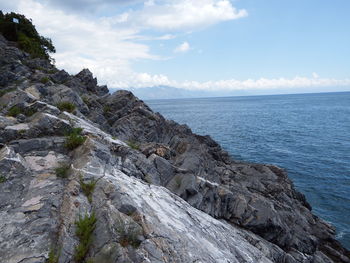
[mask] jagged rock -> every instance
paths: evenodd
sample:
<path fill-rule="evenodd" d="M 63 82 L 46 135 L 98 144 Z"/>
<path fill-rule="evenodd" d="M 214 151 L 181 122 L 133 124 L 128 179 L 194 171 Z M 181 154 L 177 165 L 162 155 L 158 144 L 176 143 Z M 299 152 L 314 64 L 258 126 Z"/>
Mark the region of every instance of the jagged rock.
<path fill-rule="evenodd" d="M 97 83 L 97 79 L 93 77 L 93 75 L 90 71 L 89 69 L 83 69 L 82 71 L 78 73 L 75 77 L 80 80 L 87 90 L 88 91 L 97 94 L 98 96 L 102 96 L 108 93 L 109 91 L 107 87 L 108 86 L 98 86 Z"/>
<path fill-rule="evenodd" d="M 79 95 L 71 89 L 64 85 L 53 85 L 47 87 L 46 90 L 50 97 L 48 101 L 55 105 L 61 102 L 69 102 L 75 105 L 81 113 L 85 114 L 89 112 L 88 108 Z"/>
<path fill-rule="evenodd" d="M 51 79 L 56 83 L 59 84 L 65 84 L 65 83 L 70 77 L 70 76 L 65 70 L 61 70 L 55 73 L 56 74 L 51 75 Z"/>

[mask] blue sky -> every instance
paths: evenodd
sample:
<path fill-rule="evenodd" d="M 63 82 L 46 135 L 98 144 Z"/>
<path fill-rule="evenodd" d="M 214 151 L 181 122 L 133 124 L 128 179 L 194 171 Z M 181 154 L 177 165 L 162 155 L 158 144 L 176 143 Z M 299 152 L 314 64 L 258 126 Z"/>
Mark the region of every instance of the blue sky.
<path fill-rule="evenodd" d="M 350 17 L 348 13 L 350 9 L 350 0 L 283 0 L 271 0 L 267 1 L 255 0 L 180 0 L 114 1 L 80 0 L 76 1 L 52 0 L 15 0 L 11 2 L 0 0 L 1 5 L 5 11 L 14 10 L 32 18 L 39 31 L 44 35 L 52 38 L 57 48 L 56 61 L 58 67 L 67 69 L 71 73 L 76 73 L 83 67 L 89 67 L 98 78 L 101 84 L 107 83 L 110 88 L 140 88 L 161 85 L 196 91 L 227 92 L 243 90 L 253 94 L 263 90 L 269 93 L 335 91 L 350 90 Z"/>

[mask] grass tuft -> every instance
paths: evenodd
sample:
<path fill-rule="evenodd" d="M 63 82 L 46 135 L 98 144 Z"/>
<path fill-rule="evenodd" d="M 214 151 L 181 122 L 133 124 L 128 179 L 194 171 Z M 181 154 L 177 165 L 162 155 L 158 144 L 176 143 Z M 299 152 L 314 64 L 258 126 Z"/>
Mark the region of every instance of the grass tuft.
<path fill-rule="evenodd" d="M 75 110 L 76 106 L 72 103 L 67 101 L 63 101 L 56 104 L 57 108 L 61 111 L 66 111 L 70 113 L 71 113 Z"/>
<path fill-rule="evenodd" d="M 66 138 L 65 147 L 70 150 L 72 150 L 76 148 L 84 143 L 86 139 L 86 136 L 81 135 L 81 134 L 83 130 L 82 128 L 73 128 L 70 133 L 68 133 L 66 134 Z"/>
<path fill-rule="evenodd" d="M 82 190 L 85 195 L 90 203 L 92 202 L 92 195 L 96 185 L 97 181 L 95 180 L 93 180 L 89 182 L 84 182 L 82 177 L 81 176 L 79 182 Z"/>
<path fill-rule="evenodd" d="M 103 111 L 105 114 L 111 111 L 111 106 L 110 105 L 106 105 L 103 107 Z"/>
<path fill-rule="evenodd" d="M 7 113 L 8 116 L 15 117 L 23 112 L 22 111 L 18 106 L 14 106 L 10 108 Z"/>
<path fill-rule="evenodd" d="M 78 238 L 79 242 L 80 243 L 76 246 L 74 254 L 74 258 L 76 263 L 83 263 L 85 262 L 85 258 L 91 245 L 93 241 L 93 237 L 92 235 L 95 229 L 97 220 L 94 211 L 90 216 L 87 214 L 83 217 L 79 216 L 79 218 L 75 223 L 76 227 L 76 231 L 75 233 Z"/>
<path fill-rule="evenodd" d="M 6 177 L 2 175 L 0 175 L 0 183 L 3 183 L 7 181 Z"/>
<path fill-rule="evenodd" d="M 16 117 L 20 114 L 23 114 L 29 117 L 36 113 L 37 111 L 38 110 L 28 108 L 26 109 L 21 108 L 17 106 L 13 106 L 8 110 L 7 115 L 12 117 Z"/>
<path fill-rule="evenodd" d="M 140 145 L 136 142 L 132 140 L 126 142 L 129 147 L 133 149 L 138 150 L 140 149 Z"/>
<path fill-rule="evenodd" d="M 90 103 L 90 101 L 88 97 L 87 96 L 83 96 L 81 97 L 83 101 L 86 105 L 89 105 Z"/>
<path fill-rule="evenodd" d="M 50 251 L 48 255 L 48 259 L 47 259 L 46 263 L 58 263 L 59 261 L 59 253 L 57 253 L 54 249 L 50 249 Z"/>
<path fill-rule="evenodd" d="M 49 82 L 51 80 L 46 76 L 44 77 L 42 77 L 40 81 L 41 83 L 45 84 Z"/>
<path fill-rule="evenodd" d="M 68 177 L 68 173 L 70 168 L 70 165 L 68 164 L 63 164 L 59 167 L 55 168 L 55 172 L 57 177 L 63 178 L 67 178 Z"/>

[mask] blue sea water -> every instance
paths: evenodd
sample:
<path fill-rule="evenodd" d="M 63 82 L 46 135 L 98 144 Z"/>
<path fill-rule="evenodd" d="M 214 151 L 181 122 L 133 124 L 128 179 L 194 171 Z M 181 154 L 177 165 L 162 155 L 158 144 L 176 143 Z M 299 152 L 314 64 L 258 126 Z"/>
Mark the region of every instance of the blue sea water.
<path fill-rule="evenodd" d="M 306 195 L 307 199 L 313 208 L 313 212 L 328 222 L 332 223 L 337 228 L 337 239 L 341 241 L 344 246 L 350 249 L 350 91 L 340 93 L 330 93 L 260 96 L 212 98 L 160 100 L 146 101 L 153 110 L 159 112 L 168 119 L 172 119 L 182 124 L 186 124 L 196 133 L 204 135 L 208 134 L 221 144 L 224 149 L 230 153 L 233 158 L 260 163 L 268 163 L 277 165 L 287 170 L 297 189 Z"/>

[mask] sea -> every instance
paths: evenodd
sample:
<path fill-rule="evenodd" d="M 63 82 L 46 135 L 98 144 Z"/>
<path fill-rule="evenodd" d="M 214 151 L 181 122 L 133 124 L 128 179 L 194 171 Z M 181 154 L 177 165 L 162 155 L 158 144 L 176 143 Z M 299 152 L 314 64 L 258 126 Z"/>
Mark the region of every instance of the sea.
<path fill-rule="evenodd" d="M 181 124 L 187 124 L 196 134 L 209 135 L 219 143 L 235 159 L 259 163 L 273 164 L 286 169 L 296 188 L 306 195 L 308 201 L 312 206 L 315 214 L 336 227 L 337 233 L 336 237 L 346 248 L 350 249 L 350 92 L 333 93 L 252 96 L 187 99 L 150 100 L 146 102 L 153 110 L 162 114 L 165 118 L 173 120 Z"/>

